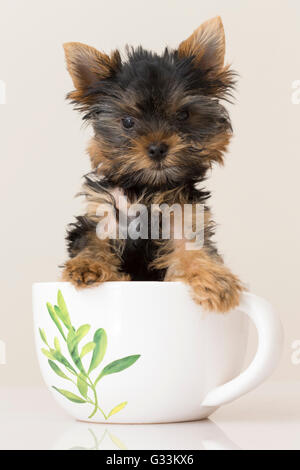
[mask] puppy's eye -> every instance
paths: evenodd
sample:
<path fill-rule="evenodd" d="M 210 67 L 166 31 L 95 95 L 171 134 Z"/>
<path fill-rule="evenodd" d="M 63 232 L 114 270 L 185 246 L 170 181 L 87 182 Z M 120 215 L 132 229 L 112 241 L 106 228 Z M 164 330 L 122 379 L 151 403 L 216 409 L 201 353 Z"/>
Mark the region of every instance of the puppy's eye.
<path fill-rule="evenodd" d="M 189 114 L 188 110 L 183 110 L 177 113 L 177 120 L 180 121 L 184 121 L 188 119 L 189 118 Z"/>
<path fill-rule="evenodd" d="M 122 123 L 124 128 L 126 129 L 130 129 L 133 128 L 135 123 L 133 118 L 131 117 L 126 117 L 122 119 Z"/>

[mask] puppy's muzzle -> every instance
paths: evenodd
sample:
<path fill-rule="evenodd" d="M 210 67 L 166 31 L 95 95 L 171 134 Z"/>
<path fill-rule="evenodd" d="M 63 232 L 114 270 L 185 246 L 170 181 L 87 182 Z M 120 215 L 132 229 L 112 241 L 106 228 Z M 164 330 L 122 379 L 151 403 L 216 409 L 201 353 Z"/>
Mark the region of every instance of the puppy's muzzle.
<path fill-rule="evenodd" d="M 148 155 L 152 160 L 157 161 L 162 161 L 167 155 L 169 148 L 169 147 L 166 143 L 162 142 L 163 143 L 151 143 L 148 148 Z"/>

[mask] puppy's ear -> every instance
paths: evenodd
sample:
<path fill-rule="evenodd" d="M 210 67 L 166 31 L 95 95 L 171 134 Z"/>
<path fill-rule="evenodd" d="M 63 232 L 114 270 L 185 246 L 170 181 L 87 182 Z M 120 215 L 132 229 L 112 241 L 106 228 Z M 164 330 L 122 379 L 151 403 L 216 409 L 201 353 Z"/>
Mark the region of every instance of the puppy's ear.
<path fill-rule="evenodd" d="M 100 52 L 94 48 L 78 42 L 70 42 L 63 45 L 65 52 L 67 67 L 72 79 L 77 92 L 82 93 L 88 88 L 91 87 L 101 80 L 112 76 L 119 67 L 121 62 L 120 56 L 118 51 L 114 51 L 110 56 Z"/>
<path fill-rule="evenodd" d="M 178 58 L 187 58 L 192 57 L 194 65 L 201 68 L 201 69 L 217 73 L 221 71 L 224 65 L 225 47 L 225 36 L 222 21 L 220 17 L 215 17 L 205 22 L 194 31 L 192 35 L 180 44 L 178 50 Z"/>

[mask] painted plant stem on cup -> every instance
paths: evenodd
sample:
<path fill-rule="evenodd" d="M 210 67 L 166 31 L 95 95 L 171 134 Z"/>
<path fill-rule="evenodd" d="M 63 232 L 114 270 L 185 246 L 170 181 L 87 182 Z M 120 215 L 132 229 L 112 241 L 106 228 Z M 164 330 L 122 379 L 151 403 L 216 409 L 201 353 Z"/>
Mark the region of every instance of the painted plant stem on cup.
<path fill-rule="evenodd" d="M 88 342 L 79 349 L 79 344 L 89 332 L 92 327 L 88 324 L 84 324 L 76 329 L 73 325 L 62 294 L 58 289 L 57 298 L 57 305 L 53 305 L 48 302 L 46 305 L 50 316 L 56 326 L 61 337 L 66 344 L 70 359 L 68 359 L 63 355 L 59 339 L 55 336 L 52 348 L 49 344 L 44 329 L 39 329 L 40 336 L 42 340 L 47 347 L 41 349 L 43 353 L 48 359 L 49 365 L 55 374 L 61 378 L 73 383 L 81 395 L 77 395 L 70 391 L 53 386 L 53 389 L 72 402 L 79 404 L 89 404 L 93 406 L 92 412 L 88 417 L 89 420 L 99 411 L 103 416 L 106 421 L 113 415 L 119 412 L 127 405 L 126 401 L 119 404 L 114 407 L 106 414 L 100 406 L 96 388 L 99 381 L 104 377 L 111 374 L 123 371 L 133 365 L 140 358 L 139 354 L 124 357 L 111 362 L 102 368 L 95 379 L 91 379 L 91 373 L 97 369 L 103 361 L 107 347 L 107 336 L 106 331 L 102 328 L 97 329 L 93 336 L 93 341 Z M 90 358 L 88 367 L 84 366 L 82 361 L 85 356 L 85 361 L 90 354 Z"/>

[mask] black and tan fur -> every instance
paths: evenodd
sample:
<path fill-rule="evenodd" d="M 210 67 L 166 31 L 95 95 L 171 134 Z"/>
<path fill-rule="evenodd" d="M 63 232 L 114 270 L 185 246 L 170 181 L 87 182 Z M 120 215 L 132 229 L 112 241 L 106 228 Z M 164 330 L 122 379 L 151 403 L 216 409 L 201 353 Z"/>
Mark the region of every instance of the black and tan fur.
<path fill-rule="evenodd" d="M 87 203 L 86 215 L 79 217 L 70 227 L 67 238 L 70 258 L 65 264 L 63 278 L 78 287 L 94 286 L 105 281 L 117 281 L 178 280 L 188 283 L 192 288 L 193 298 L 207 309 L 223 312 L 237 305 L 242 288 L 238 279 L 224 265 L 212 241 L 213 223 L 207 205 L 205 211 L 204 245 L 202 249 L 189 251 L 185 249 L 185 240 L 154 240 L 148 239 L 100 240 L 96 233 L 98 205 L 103 202 L 114 206 L 118 215 L 118 195 L 127 195 L 129 205 L 139 202 L 150 208 L 152 204 L 205 204 L 210 194 L 199 187 L 213 163 L 223 164 L 223 158 L 232 134 L 230 119 L 221 101 L 229 98 L 234 85 L 234 73 L 224 64 L 225 42 L 222 20 L 218 17 L 204 23 L 175 50 L 166 49 L 162 55 L 146 51 L 140 47 L 135 49 L 127 47 L 127 56 L 123 60 L 117 50 L 109 56 L 91 47 L 78 43 L 65 44 L 66 61 L 76 89 L 67 96 L 84 115 L 84 120 L 92 124 L 95 134 L 88 148 L 92 167 L 91 173 L 86 176 L 83 190 Z M 164 150 L 153 158 L 149 150 L 153 144 Z"/>

